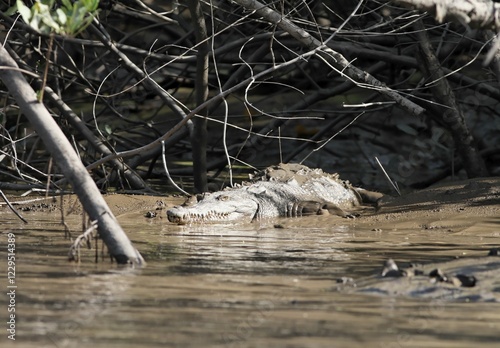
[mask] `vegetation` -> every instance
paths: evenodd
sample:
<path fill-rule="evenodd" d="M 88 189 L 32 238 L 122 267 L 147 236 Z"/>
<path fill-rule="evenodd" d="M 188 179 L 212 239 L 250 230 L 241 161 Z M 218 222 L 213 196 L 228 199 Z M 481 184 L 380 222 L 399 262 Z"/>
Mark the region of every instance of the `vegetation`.
<path fill-rule="evenodd" d="M 15 6 L 10 9 L 9 13 L 16 11 L 21 15 L 24 22 L 37 31 L 44 34 L 56 33 L 57 34 L 75 36 L 85 30 L 91 22 L 97 12 L 99 0 L 80 0 L 73 2 L 69 0 L 61 0 L 61 4 L 56 5 L 56 0 L 39 0 L 33 3 L 33 5 L 30 9 L 22 0 L 17 0 Z"/>
<path fill-rule="evenodd" d="M 417 1 L 244 1 L 188 1 L 120 0 L 114 1 L 70 0 L 10 1 L 2 3 L 1 41 L 12 56 L 78 154 L 101 191 L 164 192 L 177 190 L 172 182 L 190 192 L 209 190 L 211 184 L 230 184 L 239 173 L 278 162 L 297 162 L 331 171 L 338 171 L 355 183 L 381 190 L 389 190 L 378 162 L 383 166 L 390 177 L 402 187 L 422 187 L 451 176 L 473 177 L 499 174 L 498 159 L 500 57 L 493 24 L 481 29 L 481 20 L 464 21 L 439 6 L 424 4 L 435 18 L 407 6 L 424 6 Z M 66 186 L 64 172 L 50 165 L 51 154 L 4 85 L 0 90 L 3 108 L 0 114 L 0 188 L 28 190 L 34 188 L 56 190 Z"/>

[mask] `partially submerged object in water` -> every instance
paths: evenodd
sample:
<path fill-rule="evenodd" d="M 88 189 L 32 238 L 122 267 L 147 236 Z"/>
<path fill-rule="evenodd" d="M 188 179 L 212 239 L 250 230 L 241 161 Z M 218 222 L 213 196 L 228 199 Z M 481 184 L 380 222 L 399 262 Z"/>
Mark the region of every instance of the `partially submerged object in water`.
<path fill-rule="evenodd" d="M 370 294 L 394 296 L 406 296 L 420 298 L 426 298 L 434 300 L 473 301 L 500 302 L 500 259 L 497 254 L 498 249 L 491 249 L 487 257 L 467 258 L 462 258 L 449 261 L 424 265 L 411 265 L 406 268 L 400 268 L 391 258 L 385 262 L 382 272 L 377 276 L 369 277 L 357 280 L 351 278 L 348 282 L 344 281 L 347 277 L 337 280 L 336 289 Z"/>

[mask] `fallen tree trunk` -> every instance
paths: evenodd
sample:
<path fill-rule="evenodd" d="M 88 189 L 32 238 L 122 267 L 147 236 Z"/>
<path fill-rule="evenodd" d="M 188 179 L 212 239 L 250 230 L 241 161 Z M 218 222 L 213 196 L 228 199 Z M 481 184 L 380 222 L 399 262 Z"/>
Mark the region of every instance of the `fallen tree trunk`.
<path fill-rule="evenodd" d="M 18 104 L 21 110 L 36 131 L 70 183 L 91 220 L 97 221 L 99 233 L 113 258 L 120 264 L 129 263 L 140 265 L 144 264 L 143 258 L 130 241 L 107 205 L 94 182 L 68 140 L 43 104 L 38 101 L 35 92 L 22 75 L 16 63 L 8 53 L 3 45 L 0 45 L 0 77 Z"/>

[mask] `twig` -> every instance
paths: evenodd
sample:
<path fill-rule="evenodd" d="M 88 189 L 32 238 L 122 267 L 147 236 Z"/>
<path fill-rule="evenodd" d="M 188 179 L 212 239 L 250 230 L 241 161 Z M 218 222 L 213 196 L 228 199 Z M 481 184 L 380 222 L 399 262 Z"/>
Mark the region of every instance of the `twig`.
<path fill-rule="evenodd" d="M 138 0 L 133 1 L 139 6 L 155 17 L 167 23 L 172 24 L 178 24 L 178 22 L 168 17 L 164 16 L 164 14 L 168 14 L 172 13 L 177 10 L 178 5 L 178 1 L 173 1 L 172 4 L 172 10 L 163 12 L 161 13 L 154 11 L 151 7 L 147 6 L 144 2 L 139 0 Z"/>
<path fill-rule="evenodd" d="M 47 178 L 46 189 L 45 198 L 48 198 L 51 181 L 52 162 L 53 158 L 54 157 L 50 156 L 49 159 L 47 171 Z"/>
<path fill-rule="evenodd" d="M 365 112 L 361 112 L 363 113 L 358 114 L 354 119 L 341 129 L 333 135 L 322 144 L 316 148 L 314 149 L 299 162 L 301 164 L 311 155 L 315 152 L 319 151 L 338 135 L 354 123 L 358 118 L 362 116 Z"/>
<path fill-rule="evenodd" d="M 396 182 L 395 182 L 391 179 L 386 171 L 379 160 L 378 157 L 375 157 L 376 160 L 379 166 L 383 172 L 385 176 L 396 192 L 397 192 L 400 197 L 401 195 L 401 193 L 398 187 Z"/>
<path fill-rule="evenodd" d="M 0 190 L 0 194 L 11 210 L 11 211 L 15 213 L 15 215 L 25 223 L 28 223 L 28 221 L 21 216 L 9 201 L 5 195 L 2 190 Z"/>
<path fill-rule="evenodd" d="M 48 46 L 46 57 L 46 63 L 42 80 L 42 85 L 39 91 L 38 100 L 38 101 L 42 103 L 44 94 L 44 89 L 46 85 L 48 74 L 50 63 L 50 56 L 51 56 L 54 37 L 54 33 L 51 33 L 49 37 L 49 41 Z"/>
<path fill-rule="evenodd" d="M 97 229 L 98 225 L 97 226 L 97 221 L 92 221 L 90 227 L 83 233 L 76 238 L 74 242 L 70 248 L 68 255 L 69 260 L 72 261 L 80 262 L 81 258 L 80 257 L 80 247 L 83 242 L 87 243 L 87 245 L 90 245 L 89 242 L 92 237 L 93 232 Z"/>
<path fill-rule="evenodd" d="M 217 101 L 235 92 L 248 87 L 248 84 L 257 79 L 294 64 L 298 61 L 316 54 L 316 50 L 311 50 L 295 58 L 285 62 L 278 66 L 269 68 L 262 71 L 255 75 L 250 77 L 214 96 L 210 99 L 195 108 L 174 126 L 160 137 L 148 144 L 132 150 L 127 150 L 108 155 L 98 160 L 87 166 L 87 170 L 92 170 L 100 165 L 113 159 L 130 157 L 155 147 L 161 144 L 161 142 L 169 138 L 183 127 L 199 112 L 215 101 Z"/>
<path fill-rule="evenodd" d="M 233 185 L 233 173 L 231 160 L 227 145 L 227 133 L 228 117 L 229 109 L 228 104 L 226 98 L 222 98 L 221 100 L 224 104 L 224 118 L 222 139 L 223 145 L 224 150 L 227 161 L 228 171 L 229 177 L 229 181 L 231 188 Z M 220 78 L 218 64 L 216 59 L 215 48 L 215 41 L 213 38 L 211 41 L 211 49 L 214 68 L 215 74 L 217 81 L 219 89 L 219 93 L 223 93 L 223 86 Z M 213 8 L 211 5 L 211 23 L 212 27 L 215 27 Z"/>
<path fill-rule="evenodd" d="M 281 127 L 278 127 L 278 141 L 279 149 L 280 163 L 283 163 L 283 157 L 281 136 Z"/>
<path fill-rule="evenodd" d="M 52 199 L 56 197 L 54 196 L 51 196 L 47 197 L 37 198 L 21 201 L 10 202 L 10 204 L 15 205 L 29 204 L 35 202 L 48 200 L 46 199 Z M 5 203 L 0 203 L 0 207 L 1 206 Z M 40 190 L 43 191 L 45 190 Z"/>
<path fill-rule="evenodd" d="M 164 141 L 161 142 L 162 146 L 162 157 L 164 169 L 167 177 L 170 183 L 181 192 L 186 195 L 190 196 L 190 194 L 185 191 L 176 184 L 171 177 L 169 172 L 168 170 L 166 158 L 165 154 L 165 150 Z"/>
<path fill-rule="evenodd" d="M 120 58 L 122 64 L 139 79 L 141 79 L 146 86 L 151 89 L 169 106 L 172 111 L 183 119 L 186 119 L 186 115 L 183 109 L 179 107 L 170 94 L 159 86 L 149 75 L 147 75 L 134 64 L 126 55 L 122 53 L 112 41 L 108 33 L 98 20 L 94 18 L 94 23 L 89 26 L 92 31 L 107 48 L 117 56 Z"/>
<path fill-rule="evenodd" d="M 394 90 L 388 87 L 379 80 L 362 70 L 354 66 L 341 54 L 324 44 L 307 32 L 297 26 L 289 19 L 276 12 L 267 5 L 255 0 L 233 0 L 246 9 L 254 12 L 258 15 L 263 17 L 269 22 L 278 26 L 287 32 L 298 41 L 311 50 L 333 70 L 343 77 L 354 82 L 357 86 L 375 90 L 397 102 L 401 107 L 416 116 L 421 115 L 425 110 L 421 107 Z M 327 38 L 324 42 L 328 42 L 332 38 Z"/>
<path fill-rule="evenodd" d="M 65 220 L 64 207 L 64 194 L 63 190 L 61 190 L 60 195 L 60 204 L 61 220 L 61 224 L 64 226 L 65 230 L 64 229 L 65 234 L 65 238 L 69 238 L 71 241 L 71 232 L 69 227 Z"/>

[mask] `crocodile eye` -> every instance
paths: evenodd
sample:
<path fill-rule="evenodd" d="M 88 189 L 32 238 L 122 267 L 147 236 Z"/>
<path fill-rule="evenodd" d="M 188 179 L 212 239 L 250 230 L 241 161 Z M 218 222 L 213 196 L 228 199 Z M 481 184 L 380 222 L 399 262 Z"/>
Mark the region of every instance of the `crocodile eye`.
<path fill-rule="evenodd" d="M 220 201 L 226 201 L 230 198 L 226 195 L 219 195 L 216 199 Z"/>

